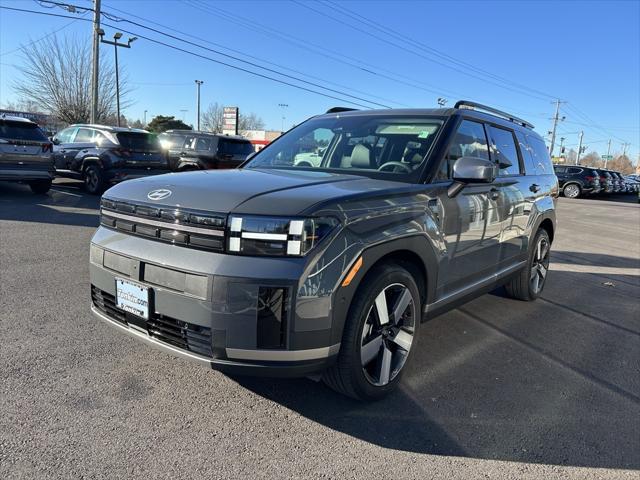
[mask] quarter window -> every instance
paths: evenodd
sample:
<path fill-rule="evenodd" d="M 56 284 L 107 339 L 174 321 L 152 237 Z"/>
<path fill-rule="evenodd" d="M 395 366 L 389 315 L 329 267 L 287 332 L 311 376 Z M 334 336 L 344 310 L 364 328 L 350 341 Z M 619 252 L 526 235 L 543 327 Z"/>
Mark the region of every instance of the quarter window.
<path fill-rule="evenodd" d="M 489 126 L 489 132 L 491 147 L 495 161 L 500 165 L 499 176 L 520 175 L 520 167 L 518 155 L 512 131 L 499 128 L 493 126 Z"/>
<path fill-rule="evenodd" d="M 554 172 L 552 163 L 546 146 L 543 140 L 536 136 L 527 134 L 527 141 L 531 149 L 536 167 L 536 173 L 540 175 L 543 174 L 551 174 Z"/>
<path fill-rule="evenodd" d="M 463 156 L 473 156 L 489 160 L 489 154 L 486 136 L 484 128 L 482 124 L 477 122 L 467 120 L 463 120 L 460 125 L 451 144 L 437 176 L 437 180 L 445 180 L 452 179 L 453 167 L 454 162 Z"/>

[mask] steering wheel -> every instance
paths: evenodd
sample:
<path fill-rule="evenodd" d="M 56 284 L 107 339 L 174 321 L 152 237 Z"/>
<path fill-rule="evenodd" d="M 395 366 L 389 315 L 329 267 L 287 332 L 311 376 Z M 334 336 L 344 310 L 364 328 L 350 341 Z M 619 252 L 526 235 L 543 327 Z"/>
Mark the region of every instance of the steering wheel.
<path fill-rule="evenodd" d="M 313 165 L 310 161 L 304 160 L 302 160 L 295 164 L 296 167 L 313 167 Z"/>
<path fill-rule="evenodd" d="M 411 173 L 412 171 L 410 167 L 405 164 L 401 162 L 395 161 L 390 161 L 385 163 L 378 168 L 378 171 L 388 171 L 397 172 L 396 168 L 398 167 L 402 170 L 404 170 L 404 173 Z"/>

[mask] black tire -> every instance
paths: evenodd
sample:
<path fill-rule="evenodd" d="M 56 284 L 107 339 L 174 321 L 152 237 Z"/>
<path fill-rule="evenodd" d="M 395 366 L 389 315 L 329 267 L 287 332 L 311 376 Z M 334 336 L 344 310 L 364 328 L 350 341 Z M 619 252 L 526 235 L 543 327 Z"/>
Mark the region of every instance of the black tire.
<path fill-rule="evenodd" d="M 47 179 L 45 180 L 36 180 L 29 182 L 29 186 L 34 194 L 46 194 L 50 190 L 52 183 L 52 179 Z"/>
<path fill-rule="evenodd" d="M 509 297 L 525 301 L 532 301 L 538 298 L 541 294 L 544 288 L 548 271 L 550 249 L 551 243 L 547 231 L 541 228 L 537 232 L 529 252 L 527 266 L 524 268 L 505 285 L 506 292 Z M 538 258 L 539 254 L 538 248 L 542 244 L 542 249 L 546 248 L 546 252 L 542 252 L 542 259 Z M 544 274 L 539 266 L 541 263 L 544 268 Z M 534 272 L 539 283 L 535 284 Z"/>
<path fill-rule="evenodd" d="M 582 195 L 582 191 L 581 186 L 575 183 L 568 183 L 570 184 L 566 184 L 563 188 L 563 195 L 567 198 L 578 198 Z"/>
<path fill-rule="evenodd" d="M 409 271 L 396 263 L 386 263 L 375 267 L 366 276 L 353 298 L 345 324 L 340 350 L 336 364 L 329 368 L 323 375 L 323 380 L 326 385 L 338 392 L 350 397 L 361 400 L 375 400 L 388 394 L 396 388 L 416 346 L 417 332 L 420 324 L 422 308 L 420 294 L 415 279 Z M 370 329 L 373 325 L 366 322 L 377 316 L 376 297 L 383 295 L 395 302 L 392 308 L 401 304 L 400 298 L 404 295 L 406 290 L 410 293 L 411 299 L 406 308 L 398 307 L 402 311 L 401 320 L 390 314 L 386 330 L 398 329 L 395 334 L 391 332 L 377 334 Z M 380 341 L 377 353 L 373 355 L 367 365 L 363 365 L 361 348 L 370 334 Z M 376 369 L 380 366 L 379 386 L 367 372 L 367 368 Z M 406 350 L 400 347 L 400 339 L 409 335 L 411 339 Z M 385 384 L 382 372 L 387 352 L 392 352 L 387 363 Z M 375 343 L 367 341 L 366 346 Z M 395 298 L 392 289 L 396 289 Z M 407 321 L 412 316 L 412 322 Z M 368 329 L 365 333 L 365 324 Z"/>
<path fill-rule="evenodd" d="M 84 169 L 84 173 L 83 177 L 85 190 L 89 193 L 93 195 L 97 195 L 101 194 L 104 190 L 104 175 L 102 170 L 99 166 L 94 164 L 90 164 Z"/>

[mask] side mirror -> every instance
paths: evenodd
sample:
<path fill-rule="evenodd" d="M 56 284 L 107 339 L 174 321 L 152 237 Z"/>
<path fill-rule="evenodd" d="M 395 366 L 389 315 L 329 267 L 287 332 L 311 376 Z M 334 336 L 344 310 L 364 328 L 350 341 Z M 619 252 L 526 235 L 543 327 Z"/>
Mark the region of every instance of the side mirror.
<path fill-rule="evenodd" d="M 458 194 L 466 184 L 473 183 L 490 183 L 494 181 L 498 172 L 498 166 L 494 163 L 488 160 L 477 157 L 464 156 L 458 159 L 453 166 L 453 176 L 454 182 L 448 190 L 448 195 L 451 199 Z"/>
<path fill-rule="evenodd" d="M 58 139 L 55 137 L 49 137 L 49 140 L 55 145 L 59 145 L 60 143 L 59 139 Z"/>

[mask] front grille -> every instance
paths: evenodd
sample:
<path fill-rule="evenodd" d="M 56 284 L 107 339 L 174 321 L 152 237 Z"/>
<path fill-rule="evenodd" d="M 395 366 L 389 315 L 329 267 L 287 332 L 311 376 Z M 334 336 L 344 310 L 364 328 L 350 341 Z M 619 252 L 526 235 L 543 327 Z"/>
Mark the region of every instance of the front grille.
<path fill-rule="evenodd" d="M 110 318 L 126 325 L 132 324 L 139 328 L 144 328 L 150 336 L 164 343 L 207 357 L 213 357 L 211 329 L 172 318 L 164 315 L 152 313 L 148 321 L 134 316 L 118 308 L 114 296 L 92 285 L 92 301 L 96 307 Z"/>
<path fill-rule="evenodd" d="M 135 204 L 103 198 L 101 202 L 101 225 L 133 235 L 139 236 L 158 241 L 196 249 L 224 252 L 224 236 L 226 221 L 226 216 L 221 214 L 150 205 Z"/>

